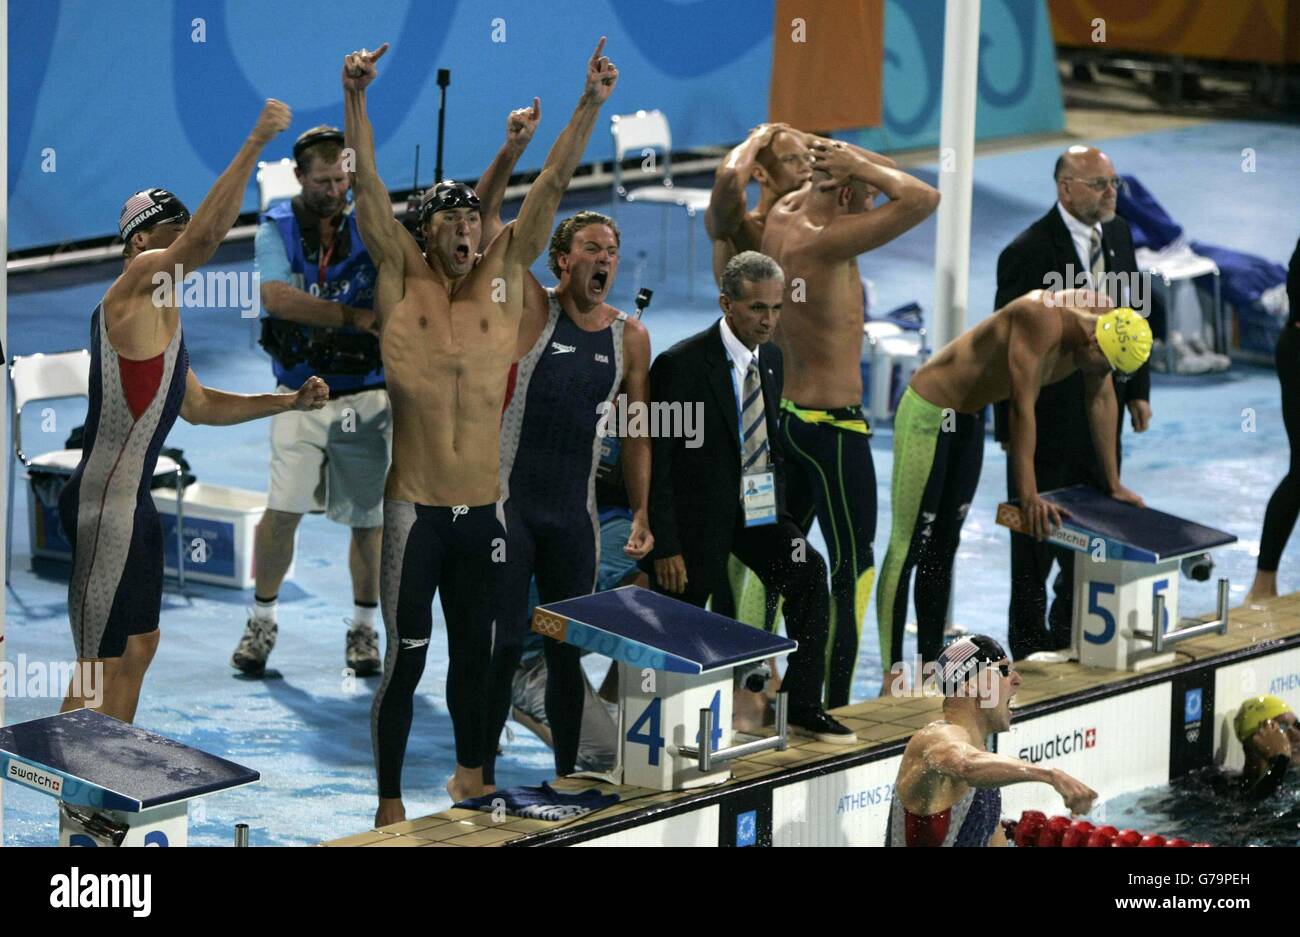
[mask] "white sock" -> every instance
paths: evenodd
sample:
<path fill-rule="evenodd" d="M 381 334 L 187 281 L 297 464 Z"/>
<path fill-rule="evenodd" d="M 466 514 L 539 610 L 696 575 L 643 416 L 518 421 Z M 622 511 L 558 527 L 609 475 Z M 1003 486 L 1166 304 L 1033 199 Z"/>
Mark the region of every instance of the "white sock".
<path fill-rule="evenodd" d="M 257 620 L 272 623 L 276 622 L 277 597 L 272 599 L 268 602 L 255 598 L 255 604 L 253 610 L 253 617 Z"/>
<path fill-rule="evenodd" d="M 375 627 L 375 618 L 377 610 L 377 605 L 365 606 L 354 603 L 353 625 L 356 627 L 364 626 L 370 628 Z"/>

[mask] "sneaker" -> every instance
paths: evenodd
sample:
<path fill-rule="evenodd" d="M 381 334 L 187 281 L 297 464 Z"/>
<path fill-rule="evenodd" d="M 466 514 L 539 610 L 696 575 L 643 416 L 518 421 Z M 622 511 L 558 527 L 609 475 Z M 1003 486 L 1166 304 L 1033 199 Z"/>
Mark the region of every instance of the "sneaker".
<path fill-rule="evenodd" d="M 356 625 L 348 619 L 343 619 L 350 625 L 347 634 L 345 656 L 346 665 L 357 676 L 364 677 L 380 674 L 381 667 L 378 646 L 378 636 L 375 628 L 368 625 Z"/>
<path fill-rule="evenodd" d="M 264 673 L 267 659 L 275 644 L 277 633 L 276 622 L 260 620 L 250 615 L 247 621 L 245 632 L 231 658 L 232 666 L 244 673 L 259 676 Z"/>
<path fill-rule="evenodd" d="M 822 708 L 808 710 L 792 709 L 788 717 L 788 727 L 795 733 L 813 738 L 818 741 L 833 744 L 849 744 L 857 741 L 857 736 L 853 731 L 832 717 Z"/>

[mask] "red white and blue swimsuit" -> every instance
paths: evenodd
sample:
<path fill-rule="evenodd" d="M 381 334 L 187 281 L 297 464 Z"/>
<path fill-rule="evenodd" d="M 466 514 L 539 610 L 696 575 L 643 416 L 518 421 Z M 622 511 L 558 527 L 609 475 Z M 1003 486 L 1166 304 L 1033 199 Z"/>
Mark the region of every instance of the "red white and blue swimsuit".
<path fill-rule="evenodd" d="M 92 314 L 89 402 L 81 461 L 59 499 L 60 523 L 73 548 L 73 571 L 69 587 L 69 615 L 78 657 L 85 659 L 121 657 L 130 635 L 152 632 L 158 628 L 162 589 L 163 557 L 161 524 L 149 489 L 163 442 L 179 414 L 184 396 L 189 361 L 179 323 L 164 353 L 142 362 L 120 357 L 108 341 L 101 302 Z"/>

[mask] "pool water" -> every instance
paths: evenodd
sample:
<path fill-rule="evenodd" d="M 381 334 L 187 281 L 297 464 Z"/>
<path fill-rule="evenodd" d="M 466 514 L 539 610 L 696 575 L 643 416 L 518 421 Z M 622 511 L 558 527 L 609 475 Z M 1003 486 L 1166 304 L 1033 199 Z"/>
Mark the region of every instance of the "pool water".
<path fill-rule="evenodd" d="M 1131 829 L 1220 846 L 1300 846 L 1300 773 L 1293 766 L 1280 790 L 1270 797 L 1253 803 L 1231 800 L 1216 792 L 1215 778 L 1220 772 L 1215 768 L 1208 768 L 1188 775 L 1165 786 L 1126 794 L 1101 803 L 1090 818 L 1095 823 L 1103 822 L 1121 829 Z"/>

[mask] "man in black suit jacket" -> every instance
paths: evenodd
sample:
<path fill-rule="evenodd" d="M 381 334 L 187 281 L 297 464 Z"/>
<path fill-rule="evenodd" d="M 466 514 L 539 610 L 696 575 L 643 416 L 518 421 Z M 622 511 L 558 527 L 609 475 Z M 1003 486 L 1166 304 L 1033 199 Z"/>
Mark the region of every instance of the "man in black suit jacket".
<path fill-rule="evenodd" d="M 657 544 L 651 554 L 653 588 L 702 608 L 712 595 L 729 595 L 727 560 L 733 552 L 771 590 L 784 596 L 787 632 L 800 646 L 790 657 L 782 688 L 789 693 L 791 728 L 826 742 L 854 742 L 855 734 L 827 714 L 821 704 L 829 612 L 826 564 L 785 510 L 782 455 L 778 445 L 778 409 L 783 383 L 782 355 L 772 339 L 781 312 L 784 282 L 782 271 L 772 259 L 752 250 L 736 254 L 723 270 L 719 303 L 725 314 L 716 324 L 661 353 L 650 370 L 651 405 L 693 408 L 702 413 L 695 436 L 679 438 L 661 434 L 654 439 L 649 513 Z"/>
<path fill-rule="evenodd" d="M 1031 290 L 1092 286 L 1105 290 L 1117 306 L 1128 306 L 1145 315 L 1149 313 L 1150 293 L 1138 270 L 1128 222 L 1114 214 L 1119 180 L 1111 160 L 1095 148 L 1073 146 L 1058 159 L 1054 172 L 1059 200 L 1044 216 L 1015 238 L 999 256 L 996 309 Z M 1070 645 L 1073 589 L 1073 552 L 1012 532 L 1009 641 L 1012 658 L 1020 659 L 1035 651 L 1064 649 Z M 1035 457 L 1036 480 L 1040 491 L 1084 483 L 1105 490 L 1104 477 L 1092 440 L 1085 407 L 1082 375 L 1077 373 L 1062 381 L 1042 388 L 1036 404 L 1036 420 L 1041 434 Z M 1143 365 L 1128 382 L 1116 384 L 1120 423 L 1117 446 L 1126 408 L 1136 432 L 1145 432 L 1151 419 L 1149 365 Z M 995 438 L 1006 448 L 1009 430 L 1007 403 L 995 405 Z M 1046 584 L 1054 560 L 1060 565 L 1049 616 L 1047 607 Z M 1008 498 L 1017 497 L 1016 480 L 1008 464 Z"/>

